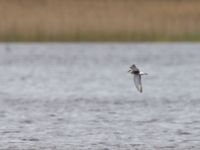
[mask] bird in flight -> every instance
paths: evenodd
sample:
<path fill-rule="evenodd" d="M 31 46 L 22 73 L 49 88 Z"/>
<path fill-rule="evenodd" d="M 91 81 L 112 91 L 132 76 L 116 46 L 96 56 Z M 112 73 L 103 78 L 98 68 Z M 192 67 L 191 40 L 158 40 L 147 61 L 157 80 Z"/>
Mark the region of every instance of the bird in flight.
<path fill-rule="evenodd" d="M 134 82 L 137 90 L 142 93 L 143 89 L 142 91 L 142 87 L 141 76 L 144 75 L 148 75 L 148 74 L 141 71 L 137 68 L 135 64 L 134 64 L 129 68 L 131 69 L 127 72 L 129 72 L 134 75 Z"/>

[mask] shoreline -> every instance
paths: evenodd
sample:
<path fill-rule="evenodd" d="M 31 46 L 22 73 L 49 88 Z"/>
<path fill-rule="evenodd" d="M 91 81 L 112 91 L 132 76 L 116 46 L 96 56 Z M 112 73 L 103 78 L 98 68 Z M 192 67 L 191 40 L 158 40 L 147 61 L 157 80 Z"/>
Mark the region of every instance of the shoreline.
<path fill-rule="evenodd" d="M 29 34 L 25 35 L 18 33 L 20 34 L 10 34 L 0 35 L 0 42 L 188 42 L 199 42 L 200 40 L 200 33 L 198 34 L 188 33 L 184 33 L 180 35 L 175 35 L 155 33 L 106 33 L 88 33 L 62 34 L 56 34 L 48 35 L 44 33 L 43 34 L 27 35 Z"/>

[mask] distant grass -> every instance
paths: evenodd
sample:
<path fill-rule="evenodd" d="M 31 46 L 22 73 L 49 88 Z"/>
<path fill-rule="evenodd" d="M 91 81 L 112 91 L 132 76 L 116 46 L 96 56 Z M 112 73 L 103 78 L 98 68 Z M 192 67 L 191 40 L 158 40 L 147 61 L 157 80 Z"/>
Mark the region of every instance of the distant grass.
<path fill-rule="evenodd" d="M 0 41 L 200 41 L 200 0 L 57 0 L 59 1 L 51 0 L 0 0 Z"/>

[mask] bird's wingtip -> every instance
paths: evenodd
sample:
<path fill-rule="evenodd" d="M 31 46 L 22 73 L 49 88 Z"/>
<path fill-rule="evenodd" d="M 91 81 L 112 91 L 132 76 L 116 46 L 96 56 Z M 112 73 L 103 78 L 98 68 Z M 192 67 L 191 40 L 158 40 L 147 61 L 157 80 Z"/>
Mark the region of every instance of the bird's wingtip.
<path fill-rule="evenodd" d="M 140 87 L 140 90 L 139 90 L 141 94 L 143 91 L 143 90 L 141 86 Z"/>

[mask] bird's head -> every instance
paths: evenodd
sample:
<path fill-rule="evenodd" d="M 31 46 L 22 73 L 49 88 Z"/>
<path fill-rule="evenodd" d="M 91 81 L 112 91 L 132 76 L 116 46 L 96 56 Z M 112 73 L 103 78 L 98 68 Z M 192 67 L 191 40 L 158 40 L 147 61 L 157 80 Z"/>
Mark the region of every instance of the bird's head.
<path fill-rule="evenodd" d="M 136 68 L 136 65 L 134 64 L 130 67 L 131 69 Z"/>

